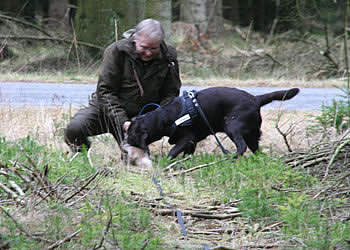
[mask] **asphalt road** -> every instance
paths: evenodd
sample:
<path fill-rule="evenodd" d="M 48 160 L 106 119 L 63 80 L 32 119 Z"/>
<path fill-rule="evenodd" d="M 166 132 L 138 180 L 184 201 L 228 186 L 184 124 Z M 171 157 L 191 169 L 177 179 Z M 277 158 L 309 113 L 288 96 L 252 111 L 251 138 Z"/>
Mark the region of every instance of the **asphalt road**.
<path fill-rule="evenodd" d="M 0 82 L 0 105 L 25 106 L 23 105 L 42 106 L 80 106 L 87 105 L 89 96 L 91 93 L 95 91 L 96 85 L 78 84 L 41 83 L 23 82 Z M 331 104 L 332 99 L 338 99 L 342 93 L 339 89 L 333 88 L 303 88 L 297 96 L 290 100 L 282 102 L 276 101 L 263 107 L 265 109 L 279 109 L 279 108 L 291 110 L 320 110 L 323 104 L 327 105 Z M 282 88 L 243 88 L 237 87 L 254 95 L 262 94 L 277 90 L 284 89 Z M 181 91 L 194 89 L 199 90 L 205 87 L 191 86 L 183 86 Z"/>

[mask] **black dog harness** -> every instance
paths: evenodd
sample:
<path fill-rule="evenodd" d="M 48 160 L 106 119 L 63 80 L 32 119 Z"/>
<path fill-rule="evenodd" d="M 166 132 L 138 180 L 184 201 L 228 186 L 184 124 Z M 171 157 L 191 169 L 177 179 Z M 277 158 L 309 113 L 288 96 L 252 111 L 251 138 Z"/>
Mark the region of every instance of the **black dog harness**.
<path fill-rule="evenodd" d="M 227 154 L 227 152 L 217 137 L 215 133 L 205 115 L 196 98 L 197 94 L 198 93 L 194 90 L 193 90 L 189 92 L 187 91 L 183 91 L 183 95 L 181 98 L 182 105 L 182 109 L 178 119 L 175 120 L 174 124 L 170 127 L 169 132 L 169 137 L 170 137 L 174 134 L 176 129 L 179 125 L 183 127 L 192 125 L 193 123 L 194 122 L 198 120 L 197 117 L 201 117 L 209 129 L 211 133 L 215 138 L 219 146 L 224 154 Z"/>
<path fill-rule="evenodd" d="M 182 110 L 177 120 L 175 120 L 175 125 L 178 126 L 182 126 L 182 127 L 191 125 L 193 122 L 198 116 L 199 115 L 197 110 L 194 105 L 194 100 L 196 100 L 197 92 L 193 90 L 189 92 L 187 91 L 183 91 L 183 95 L 181 99 L 182 103 Z"/>

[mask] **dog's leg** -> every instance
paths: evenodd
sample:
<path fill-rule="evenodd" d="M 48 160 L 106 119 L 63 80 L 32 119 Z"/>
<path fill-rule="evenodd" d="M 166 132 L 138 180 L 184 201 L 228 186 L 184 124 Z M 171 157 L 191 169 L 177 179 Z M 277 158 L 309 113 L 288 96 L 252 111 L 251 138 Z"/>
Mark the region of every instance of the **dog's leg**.
<path fill-rule="evenodd" d="M 258 151 L 259 147 L 259 144 L 260 132 L 259 135 L 253 134 L 248 135 L 250 136 L 244 136 L 246 142 L 249 149 L 254 153 L 256 153 Z"/>
<path fill-rule="evenodd" d="M 196 143 L 192 140 L 187 137 L 183 137 L 185 138 L 182 138 L 178 141 L 177 141 L 176 145 L 172 148 L 168 154 L 169 159 L 170 158 L 174 158 L 182 152 L 184 152 L 184 154 L 193 154 L 195 150 L 196 146 Z"/>
<path fill-rule="evenodd" d="M 190 141 L 185 145 L 184 150 L 184 154 L 186 155 L 193 154 L 196 148 L 197 143 L 194 141 L 192 140 Z"/>
<path fill-rule="evenodd" d="M 237 156 L 239 156 L 243 155 L 247 148 L 247 145 L 244 139 L 241 134 L 239 129 L 236 125 L 231 122 L 231 123 L 226 125 L 224 129 L 225 132 L 233 142 L 236 146 L 237 150 Z"/>

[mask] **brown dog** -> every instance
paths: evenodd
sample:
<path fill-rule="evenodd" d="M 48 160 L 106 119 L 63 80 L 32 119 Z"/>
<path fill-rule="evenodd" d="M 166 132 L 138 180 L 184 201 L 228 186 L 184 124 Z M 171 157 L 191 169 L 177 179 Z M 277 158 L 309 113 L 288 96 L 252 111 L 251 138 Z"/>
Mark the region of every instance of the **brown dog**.
<path fill-rule="evenodd" d="M 221 87 L 213 87 L 202 90 L 197 93 L 197 100 L 211 126 L 215 133 L 224 131 L 237 147 L 237 156 L 241 155 L 246 151 L 247 147 L 254 153 L 258 151 L 261 132 L 260 130 L 262 121 L 259 108 L 275 100 L 285 101 L 292 98 L 299 93 L 299 88 L 294 88 L 287 90 L 277 91 L 261 95 L 254 96 L 244 91 L 235 88 Z M 171 132 L 174 123 L 179 117 L 183 109 L 183 102 L 182 97 L 176 97 L 172 102 L 153 111 L 144 115 L 133 118 L 130 125 L 127 129 L 127 144 L 142 149 L 146 154 L 149 153 L 148 145 L 151 143 L 160 139 L 164 136 L 169 136 L 169 143 L 175 145 L 168 154 L 168 157 L 173 158 L 182 152 L 185 154 L 190 154 L 194 153 L 197 143 L 210 135 L 210 131 L 207 126 L 200 117 L 195 118 L 189 126 L 180 126 L 176 127 L 175 131 Z"/>

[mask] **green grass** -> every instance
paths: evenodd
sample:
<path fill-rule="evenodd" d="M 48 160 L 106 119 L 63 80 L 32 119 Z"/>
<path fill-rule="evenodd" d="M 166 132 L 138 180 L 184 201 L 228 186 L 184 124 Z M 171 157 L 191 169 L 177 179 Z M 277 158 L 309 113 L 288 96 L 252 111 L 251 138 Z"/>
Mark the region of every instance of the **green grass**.
<path fill-rule="evenodd" d="M 15 181 L 24 191 L 26 184 L 15 172 L 20 173 L 23 178 L 32 179 L 33 187 L 26 194 L 25 202 L 32 198 L 24 207 L 19 214 L 11 214 L 18 209 L 12 204 L 1 206 L 0 215 L 0 233 L 2 237 L 0 243 L 7 242 L 12 249 L 44 249 L 79 230 L 78 237 L 60 244 L 61 249 L 71 248 L 76 249 L 86 249 L 93 248 L 99 245 L 102 239 L 109 242 L 110 247 L 119 247 L 123 249 L 162 249 L 160 237 L 152 231 L 150 214 L 147 209 L 139 207 L 136 203 L 131 203 L 121 194 L 110 194 L 107 187 L 91 194 L 88 199 L 75 205 L 70 205 L 64 202 L 65 190 L 75 186 L 77 191 L 84 184 L 84 180 L 98 170 L 90 165 L 87 152 L 83 152 L 74 158 L 63 152 L 51 149 L 37 143 L 34 139 L 27 137 L 17 141 L 10 141 L 1 136 L 0 141 L 0 162 L 1 170 L 7 171 L 8 175 L 0 175 L 0 182 L 9 187 L 10 181 Z M 47 199 L 46 202 L 37 203 L 36 194 L 40 185 L 34 183 L 40 178 L 33 178 L 32 174 L 42 175 L 47 166 L 49 170 L 47 178 L 48 185 L 60 183 L 59 187 L 56 191 L 62 190 L 55 198 Z M 46 241 L 39 241 L 23 232 L 35 233 L 40 232 L 38 237 Z M 9 198 L 4 191 L 0 189 L 1 201 Z M 98 158 L 93 161 L 98 165 Z M 34 211 L 30 208 L 35 205 Z M 21 201 L 19 196 L 16 201 Z M 5 210 L 10 216 L 6 216 Z"/>
<path fill-rule="evenodd" d="M 312 200 L 312 189 L 319 187 L 319 181 L 305 172 L 288 167 L 279 160 L 269 155 L 261 153 L 241 157 L 238 161 L 227 160 L 221 155 L 202 154 L 193 158 L 179 167 L 187 169 L 200 164 L 207 164 L 214 161 L 218 163 L 198 170 L 192 174 L 197 186 L 214 190 L 216 195 L 224 202 L 239 200 L 238 207 L 246 218 L 252 223 L 258 222 L 265 225 L 278 221 L 283 222 L 282 231 L 286 238 L 291 240 L 296 237 L 301 240 L 307 249 L 329 249 L 335 247 L 345 247 L 350 236 L 350 221 L 333 220 L 328 211 L 336 211 L 338 207 L 342 207 L 345 201 L 340 199 L 331 201 L 325 200 Z M 169 163 L 163 162 L 165 167 Z"/>
<path fill-rule="evenodd" d="M 76 157 L 72 161 L 70 156 L 65 152 L 51 149 L 39 144 L 29 136 L 26 137 L 17 141 L 8 141 L 5 137 L 0 137 L 0 155 L 1 163 L 11 170 L 11 168 L 16 166 L 19 171 L 25 170 L 26 168 L 35 169 L 39 172 L 43 172 L 44 168 L 48 168 L 48 180 L 53 182 L 63 175 L 69 173 L 65 179 L 64 184 L 72 184 L 76 176 L 82 177 L 82 179 L 87 177 L 97 170 L 89 163 L 86 151 Z M 0 176 L 0 180 L 6 182 L 11 179 Z M 15 181 L 22 181 L 17 178 Z"/>
<path fill-rule="evenodd" d="M 231 156 L 219 154 L 199 154 L 175 166 L 174 170 L 188 169 L 201 165 L 207 166 L 187 174 L 178 176 L 175 180 L 159 177 L 166 194 L 182 192 L 190 197 L 192 192 L 197 201 L 209 194 L 224 203 L 240 200 L 237 205 L 248 224 L 260 223 L 263 227 L 276 222 L 281 222 L 281 234 L 286 241 L 292 242 L 296 239 L 307 249 L 327 249 L 334 248 L 345 249 L 347 245 L 346 240 L 350 239 L 350 222 L 346 220 L 337 220 L 334 214 L 348 203 L 343 199 L 313 199 L 313 190 L 319 188 L 321 184 L 318 180 L 302 170 L 297 170 L 287 166 L 274 156 L 259 152 L 257 155 L 250 154 L 233 161 Z M 126 180 L 123 172 L 101 177 L 95 190 L 85 199 L 75 205 L 69 206 L 60 199 L 51 199 L 36 206 L 35 210 L 40 212 L 40 216 L 27 222 L 25 218 L 33 216 L 29 206 L 19 214 L 13 215 L 17 223 L 0 210 L 0 233 L 10 245 L 12 249 L 26 249 L 45 248 L 75 232 L 79 231 L 76 237 L 60 245 L 61 248 L 87 249 L 96 247 L 102 242 L 112 248 L 117 246 L 123 249 L 158 249 L 166 248 L 166 228 L 157 224 L 149 211 L 129 199 L 130 190 L 145 194 L 153 188 L 149 176 L 139 176 L 143 179 Z M 65 153 L 40 145 L 33 139 L 29 137 L 16 141 L 10 141 L 2 136 L 0 146 L 1 168 L 13 170 L 15 161 L 19 172 L 26 173 L 25 169 L 35 167 L 42 172 L 47 165 L 49 169 L 48 181 L 55 183 L 64 176 L 61 188 L 75 186 L 79 188 L 87 177 L 96 172 L 97 168 L 90 165 L 88 153 L 84 152 L 73 159 Z M 14 173 L 7 176 L 0 175 L 0 181 L 6 185 L 12 180 L 20 186 L 25 185 Z M 163 157 L 155 157 L 155 170 L 160 171 L 172 162 Z M 40 236 L 50 242 L 39 242 L 33 238 L 27 236 L 19 229 L 18 224 L 30 233 L 41 232 Z M 18 209 L 10 204 L 1 207 L 9 213 Z M 2 200 L 7 198 L 4 192 L 0 189 Z M 144 178 L 148 179 L 149 187 L 145 186 Z M 98 164 L 98 157 L 93 161 Z M 99 166 L 103 167 L 102 158 Z"/>

